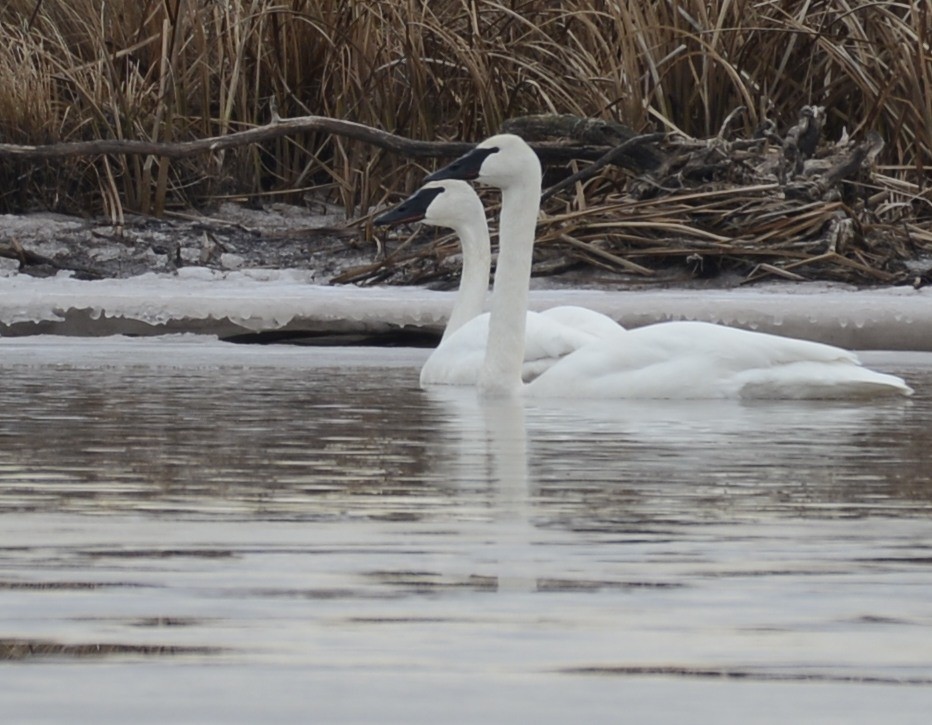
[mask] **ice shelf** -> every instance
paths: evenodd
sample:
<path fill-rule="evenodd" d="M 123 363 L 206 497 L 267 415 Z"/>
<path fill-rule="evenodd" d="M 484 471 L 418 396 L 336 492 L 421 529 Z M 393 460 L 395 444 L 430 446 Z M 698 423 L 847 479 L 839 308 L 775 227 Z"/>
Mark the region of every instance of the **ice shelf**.
<path fill-rule="evenodd" d="M 144 335 L 191 332 L 225 337 L 256 332 L 287 332 L 317 334 L 384 333 L 401 330 L 437 333 L 443 328 L 455 294 L 411 287 L 373 287 L 329 286 L 312 283 L 309 273 L 296 270 L 249 270 L 222 272 L 189 266 L 175 275 L 148 274 L 132 278 L 85 281 L 64 275 L 46 279 L 17 275 L 0 278 L 0 335 L 44 334 L 95 336 L 118 334 Z M 571 303 L 602 311 L 630 328 L 670 320 L 699 320 L 830 343 L 856 349 L 932 350 L 932 290 L 907 287 L 858 289 L 828 284 L 802 284 L 719 290 L 676 289 L 606 290 L 533 289 L 529 300 L 532 310 Z"/>

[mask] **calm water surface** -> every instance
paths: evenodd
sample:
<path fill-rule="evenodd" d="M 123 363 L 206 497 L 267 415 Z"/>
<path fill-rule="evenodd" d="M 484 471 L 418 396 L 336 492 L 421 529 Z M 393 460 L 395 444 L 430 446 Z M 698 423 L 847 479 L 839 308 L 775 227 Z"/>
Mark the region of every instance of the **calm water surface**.
<path fill-rule="evenodd" d="M 95 341 L 36 338 L 0 341 L 0 659 L 0 700 L 10 721 L 73 721 L 75 711 L 96 722 L 396 721 L 400 722 L 561 721 L 704 722 L 875 722 L 927 722 L 932 694 L 932 355 L 887 354 L 867 357 L 872 366 L 906 376 L 919 393 L 911 400 L 869 404 L 788 402 L 482 402 L 467 390 L 425 394 L 415 384 L 422 351 L 237 347 L 198 340 Z"/>

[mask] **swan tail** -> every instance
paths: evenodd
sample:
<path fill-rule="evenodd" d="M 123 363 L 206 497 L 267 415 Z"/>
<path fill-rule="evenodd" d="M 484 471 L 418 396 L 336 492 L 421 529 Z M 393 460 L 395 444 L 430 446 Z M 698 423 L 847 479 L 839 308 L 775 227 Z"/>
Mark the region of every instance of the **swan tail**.
<path fill-rule="evenodd" d="M 911 396 L 914 391 L 899 377 L 850 364 L 830 365 L 808 362 L 803 362 L 756 372 L 743 376 L 740 387 L 740 398 L 824 399 L 850 399 L 892 396 Z"/>

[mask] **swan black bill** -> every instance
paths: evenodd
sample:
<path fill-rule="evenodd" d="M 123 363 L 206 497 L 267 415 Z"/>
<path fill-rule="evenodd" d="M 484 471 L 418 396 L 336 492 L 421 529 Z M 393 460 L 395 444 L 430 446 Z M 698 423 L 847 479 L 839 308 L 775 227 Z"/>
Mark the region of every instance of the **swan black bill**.
<path fill-rule="evenodd" d="M 394 208 L 374 219 L 373 223 L 377 225 L 388 225 L 408 223 L 419 221 L 425 217 L 428 208 L 437 196 L 443 192 L 445 188 L 439 187 L 421 188 Z"/>
<path fill-rule="evenodd" d="M 427 176 L 425 181 L 435 181 L 449 179 L 474 180 L 478 178 L 482 165 L 488 156 L 499 151 L 498 147 L 477 147 L 457 159 L 446 166 L 439 169 Z"/>

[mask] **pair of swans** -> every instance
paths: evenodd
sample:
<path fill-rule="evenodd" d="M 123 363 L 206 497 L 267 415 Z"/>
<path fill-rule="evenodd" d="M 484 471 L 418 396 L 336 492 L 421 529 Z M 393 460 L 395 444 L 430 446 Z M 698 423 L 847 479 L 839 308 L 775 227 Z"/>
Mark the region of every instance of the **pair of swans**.
<path fill-rule="evenodd" d="M 468 255 L 465 247 L 479 238 L 479 246 L 489 247 L 483 208 L 474 193 L 455 182 L 473 180 L 501 189 L 500 249 L 489 315 L 481 322 L 464 322 L 463 318 L 477 311 L 478 283 L 467 292 L 469 308 L 449 321 L 459 326 L 447 333 L 437 350 L 453 344 L 460 332 L 471 329 L 476 352 L 462 363 L 472 371 L 458 382 L 422 377 L 422 386 L 445 382 L 477 385 L 485 394 L 590 398 L 838 398 L 912 394 L 912 390 L 900 378 L 863 368 L 854 354 L 832 346 L 700 322 L 659 323 L 632 330 L 603 328 L 563 354 L 551 356 L 537 366 L 524 351 L 532 349 L 536 323 L 526 314 L 533 247 L 540 204 L 541 165 L 534 151 L 518 136 L 502 134 L 487 139 L 464 156 L 427 177 L 428 185 L 376 222 L 397 223 L 419 219 L 455 229 L 464 243 L 464 269 Z M 461 284 L 457 307 L 465 291 Z"/>
<path fill-rule="evenodd" d="M 491 266 L 490 236 L 483 205 L 473 188 L 465 181 L 452 179 L 429 182 L 398 206 L 377 218 L 374 223 L 382 225 L 421 221 L 428 224 L 454 229 L 460 240 L 463 262 L 459 288 L 440 343 L 423 365 L 420 375 L 420 386 L 445 385 L 476 385 L 486 352 L 490 314 L 483 311 Z M 589 343 L 623 329 L 619 324 L 605 315 L 579 306 L 558 306 L 539 313 L 531 311 L 526 312 L 525 339 L 521 376 L 524 381 L 532 380 L 563 357 Z"/>

